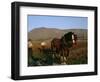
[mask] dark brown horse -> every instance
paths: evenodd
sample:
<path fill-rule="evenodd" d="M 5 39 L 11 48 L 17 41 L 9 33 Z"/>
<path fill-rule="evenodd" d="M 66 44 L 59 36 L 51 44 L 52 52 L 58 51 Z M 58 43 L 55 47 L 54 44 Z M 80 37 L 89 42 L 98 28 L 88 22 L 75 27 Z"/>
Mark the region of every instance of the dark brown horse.
<path fill-rule="evenodd" d="M 51 41 L 51 47 L 52 51 L 53 51 L 57 52 L 55 53 L 61 56 L 62 58 L 62 62 L 64 62 L 64 58 L 65 56 L 66 60 L 69 55 L 69 48 L 73 47 L 73 45 L 76 45 L 77 41 L 77 35 L 72 32 L 69 32 L 65 34 L 61 39 L 55 38 Z M 56 55 L 55 56 L 56 58 Z"/>
<path fill-rule="evenodd" d="M 61 39 L 55 38 L 51 41 L 51 47 L 52 51 L 55 51 L 56 53 L 60 53 L 59 52 L 61 48 Z"/>

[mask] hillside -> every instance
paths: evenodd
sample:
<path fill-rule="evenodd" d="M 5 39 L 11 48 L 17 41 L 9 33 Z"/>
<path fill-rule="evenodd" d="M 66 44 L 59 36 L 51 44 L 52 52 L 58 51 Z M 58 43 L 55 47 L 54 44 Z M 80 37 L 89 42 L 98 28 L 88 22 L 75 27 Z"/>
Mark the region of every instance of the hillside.
<path fill-rule="evenodd" d="M 40 27 L 41 28 L 37 28 L 32 30 L 28 33 L 28 38 L 32 39 L 34 41 L 41 41 L 48 40 L 52 39 L 56 37 L 57 38 L 61 38 L 65 33 L 70 32 L 75 32 L 73 33 L 77 34 L 78 38 L 81 39 L 87 39 L 87 29 L 68 29 L 62 30 L 54 28 L 50 28 Z"/>
<path fill-rule="evenodd" d="M 74 32 L 76 35 L 77 33 L 78 39 L 87 39 L 87 35 L 88 31 L 87 29 L 66 29 L 68 30 L 63 30 L 65 34 L 66 33 L 71 31 Z"/>

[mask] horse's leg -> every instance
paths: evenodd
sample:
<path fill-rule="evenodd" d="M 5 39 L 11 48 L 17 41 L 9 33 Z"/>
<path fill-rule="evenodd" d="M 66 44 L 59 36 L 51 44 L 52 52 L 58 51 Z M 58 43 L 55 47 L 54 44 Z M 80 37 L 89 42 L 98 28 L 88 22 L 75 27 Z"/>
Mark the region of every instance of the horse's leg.
<path fill-rule="evenodd" d="M 67 49 L 67 58 L 69 55 L 69 49 Z"/>
<path fill-rule="evenodd" d="M 63 50 L 63 64 L 65 64 L 65 53 L 66 55 L 65 51 L 66 52 L 64 48 Z"/>
<path fill-rule="evenodd" d="M 52 56 L 53 62 L 54 64 L 55 55 L 54 48 L 53 44 L 55 43 L 51 42 L 51 46 Z"/>
<path fill-rule="evenodd" d="M 65 63 L 64 62 L 64 49 L 62 49 L 61 52 L 61 64 Z"/>
<path fill-rule="evenodd" d="M 68 53 L 65 53 L 66 61 L 69 55 L 69 49 L 67 47 L 66 52 Z"/>
<path fill-rule="evenodd" d="M 61 48 L 59 55 L 60 53 L 60 65 L 62 62 L 62 50 Z"/>
<path fill-rule="evenodd" d="M 66 64 L 67 57 L 69 56 L 69 49 L 67 48 L 68 49 L 64 48 L 62 51 L 62 61 L 61 59 L 62 64 Z"/>
<path fill-rule="evenodd" d="M 66 64 L 66 49 L 64 47 L 63 52 L 63 64 Z"/>

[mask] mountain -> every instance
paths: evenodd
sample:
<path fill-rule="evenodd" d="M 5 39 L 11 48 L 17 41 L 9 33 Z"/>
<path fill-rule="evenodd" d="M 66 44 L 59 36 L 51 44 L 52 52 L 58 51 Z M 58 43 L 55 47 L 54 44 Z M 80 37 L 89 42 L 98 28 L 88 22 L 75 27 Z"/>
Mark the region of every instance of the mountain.
<path fill-rule="evenodd" d="M 63 30 L 54 28 L 52 28 L 41 27 L 39 28 L 34 29 L 29 32 L 28 33 L 28 38 L 32 39 L 34 41 L 39 41 L 50 40 L 56 37 L 56 38 L 60 38 L 66 33 L 70 32 L 74 32 L 76 35 L 77 33 L 77 35 L 79 39 L 84 39 L 82 38 L 87 39 L 87 29 L 67 29 Z"/>

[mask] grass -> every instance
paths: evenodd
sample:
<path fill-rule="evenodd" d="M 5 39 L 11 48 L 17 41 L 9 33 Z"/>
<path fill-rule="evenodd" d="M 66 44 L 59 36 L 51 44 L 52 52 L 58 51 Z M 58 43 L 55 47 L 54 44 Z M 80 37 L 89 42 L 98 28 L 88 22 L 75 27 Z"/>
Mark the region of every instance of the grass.
<path fill-rule="evenodd" d="M 78 43 L 76 47 L 71 49 L 70 52 L 70 54 L 66 62 L 68 65 L 73 64 L 87 64 L 88 62 L 88 56 L 87 43 L 86 41 L 82 41 L 78 42 Z"/>
<path fill-rule="evenodd" d="M 66 61 L 66 64 L 69 65 L 73 65 L 86 64 L 88 63 L 88 56 L 87 52 L 88 54 L 87 45 L 87 40 L 83 40 L 81 41 L 82 40 L 78 41 L 76 46 L 72 48 L 70 48 L 70 53 Z M 32 55 L 34 59 L 38 59 L 38 61 L 43 60 L 47 60 L 45 59 L 49 60 L 44 62 L 51 62 L 52 60 L 51 55 L 49 54 L 44 54 L 40 52 L 38 48 L 42 48 L 41 47 L 40 45 L 41 41 L 33 41 L 33 55 Z M 46 48 L 50 48 L 50 41 L 48 41 L 47 43 L 48 47 L 47 45 Z M 28 58 L 29 61 L 32 59 Z M 46 65 L 48 65 L 47 63 Z M 30 64 L 29 65 L 30 67 Z"/>

